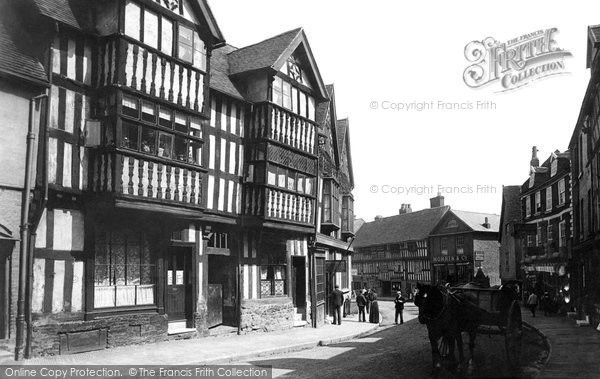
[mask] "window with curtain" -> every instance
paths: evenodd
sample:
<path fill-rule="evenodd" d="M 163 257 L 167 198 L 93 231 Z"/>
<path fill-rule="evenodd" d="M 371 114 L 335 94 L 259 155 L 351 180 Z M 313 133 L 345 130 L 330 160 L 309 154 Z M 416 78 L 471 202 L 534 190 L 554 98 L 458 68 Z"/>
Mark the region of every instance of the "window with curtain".
<path fill-rule="evenodd" d="M 154 296 L 156 283 L 154 262 L 150 249 L 150 244 L 144 232 L 129 230 L 105 230 L 97 227 L 95 241 L 95 265 L 94 288 L 94 308 L 101 308 L 146 305 L 155 304 Z"/>

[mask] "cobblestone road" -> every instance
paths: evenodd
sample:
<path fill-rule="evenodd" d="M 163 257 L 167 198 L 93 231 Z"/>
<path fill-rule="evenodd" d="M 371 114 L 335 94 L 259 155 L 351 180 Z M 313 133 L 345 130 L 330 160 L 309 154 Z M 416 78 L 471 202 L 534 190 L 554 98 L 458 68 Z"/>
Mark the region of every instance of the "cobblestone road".
<path fill-rule="evenodd" d="M 393 302 L 379 302 L 384 318 L 381 331 L 364 338 L 356 339 L 346 342 L 312 349 L 244 362 L 235 362 L 240 364 L 272 365 L 274 377 L 289 378 L 423 378 L 431 377 L 431 351 L 427 336 L 426 327 L 416 321 L 417 309 L 410 304 L 405 311 L 405 325 L 393 325 Z M 509 373 L 505 366 L 504 338 L 496 336 L 479 335 L 476 342 L 475 367 L 472 377 L 507 377 Z M 447 378 L 457 377 L 445 370 L 440 377 Z"/>

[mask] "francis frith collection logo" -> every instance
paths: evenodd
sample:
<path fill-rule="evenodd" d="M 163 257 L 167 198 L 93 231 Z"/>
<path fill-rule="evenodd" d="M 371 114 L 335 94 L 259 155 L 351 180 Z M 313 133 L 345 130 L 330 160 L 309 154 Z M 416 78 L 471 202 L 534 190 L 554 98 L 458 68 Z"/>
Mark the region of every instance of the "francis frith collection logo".
<path fill-rule="evenodd" d="M 474 88 L 478 88 L 489 85 L 495 86 L 498 92 L 510 91 L 528 85 L 534 81 L 545 77 L 567 73 L 563 59 L 572 55 L 569 51 L 560 48 L 555 40 L 558 28 L 550 28 L 535 31 L 504 42 L 500 42 L 491 37 L 486 38 L 480 41 L 473 41 L 467 44 L 464 51 L 465 57 L 470 64 L 463 73 L 463 79 L 467 86 Z"/>

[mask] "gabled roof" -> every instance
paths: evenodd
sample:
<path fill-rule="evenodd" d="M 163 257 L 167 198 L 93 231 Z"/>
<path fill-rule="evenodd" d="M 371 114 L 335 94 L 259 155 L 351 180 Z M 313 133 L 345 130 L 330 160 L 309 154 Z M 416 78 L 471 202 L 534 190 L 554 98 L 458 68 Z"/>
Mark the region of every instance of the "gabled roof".
<path fill-rule="evenodd" d="M 354 221 L 353 225 L 354 227 L 354 232 L 357 233 L 366 222 L 364 219 L 360 218 L 355 218 Z"/>
<path fill-rule="evenodd" d="M 48 82 L 44 67 L 33 51 L 33 44 L 25 30 L 21 27 L 19 18 L 13 13 L 9 6 L 4 6 L 0 18 L 0 72 L 15 76 L 44 85 Z"/>
<path fill-rule="evenodd" d="M 455 210 L 450 211 L 458 217 L 461 220 L 469 227 L 474 231 L 483 232 L 498 232 L 500 223 L 500 216 L 496 214 L 492 214 L 476 212 L 465 211 Z M 487 217 L 489 225 L 490 224 L 489 229 L 483 226 Z"/>
<path fill-rule="evenodd" d="M 82 27 L 80 21 L 78 20 L 81 16 L 80 12 L 77 11 L 82 3 L 82 0 L 32 0 L 39 13 L 76 29 L 81 29 Z"/>
<path fill-rule="evenodd" d="M 244 98 L 230 78 L 229 73 L 228 54 L 231 52 L 236 50 L 236 48 L 230 45 L 225 45 L 223 47 L 213 50 L 210 61 L 211 65 L 210 82 L 210 87 L 218 91 L 238 99 L 244 100 Z"/>
<path fill-rule="evenodd" d="M 443 207 L 429 208 L 414 212 L 387 217 L 371 222 L 366 223 L 358 230 L 354 244 L 354 248 L 402 242 L 405 241 L 416 241 L 424 239 L 428 237 L 430 233 L 446 213 L 451 209 L 448 205 Z"/>
<path fill-rule="evenodd" d="M 235 75 L 247 72 L 266 69 L 280 70 L 297 48 L 301 45 L 303 49 L 310 67 L 310 70 L 316 85 L 315 89 L 321 97 L 321 99 L 327 99 L 327 92 L 306 37 L 302 28 L 297 28 L 267 39 L 263 41 L 234 51 L 229 54 L 229 66 L 231 75 Z"/>
<path fill-rule="evenodd" d="M 336 124 L 337 134 L 337 143 L 339 147 L 340 155 L 344 150 L 344 144 L 346 147 L 345 151 L 346 155 L 345 159 L 347 160 L 348 168 L 348 174 L 351 185 L 354 186 L 354 181 L 352 159 L 350 140 L 349 129 L 349 121 L 347 118 L 342 120 L 338 120 Z M 340 161 L 344 158 L 340 157 Z"/>

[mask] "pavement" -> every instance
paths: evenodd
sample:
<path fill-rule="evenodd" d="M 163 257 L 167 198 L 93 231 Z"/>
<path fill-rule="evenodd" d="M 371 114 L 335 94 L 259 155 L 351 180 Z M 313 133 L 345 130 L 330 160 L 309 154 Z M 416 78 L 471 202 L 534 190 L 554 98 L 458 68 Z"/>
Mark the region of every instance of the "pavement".
<path fill-rule="evenodd" d="M 543 378 L 600 378 L 600 332 L 590 326 L 578 327 L 574 319 L 564 316 L 544 316 L 542 312 L 536 312 L 536 318 L 532 317 L 529 309 L 523 308 L 522 313 L 523 321 L 532 326 L 545 336 L 550 349 L 546 363 L 541 369 L 538 377 Z"/>
<path fill-rule="evenodd" d="M 235 361 L 244 360 L 296 351 L 343 342 L 373 333 L 379 328 L 379 324 L 358 321 L 358 315 L 350 315 L 342 319 L 342 325 L 326 324 L 320 328 L 298 327 L 282 331 L 236 335 L 219 336 L 182 340 L 175 340 L 142 345 L 132 345 L 91 352 L 69 355 L 50 356 L 35 358 L 23 361 L 15 362 L 10 353 L 0 355 L 0 365 L 14 364 L 31 365 L 168 365 L 174 364 L 183 365 L 223 364 Z"/>

